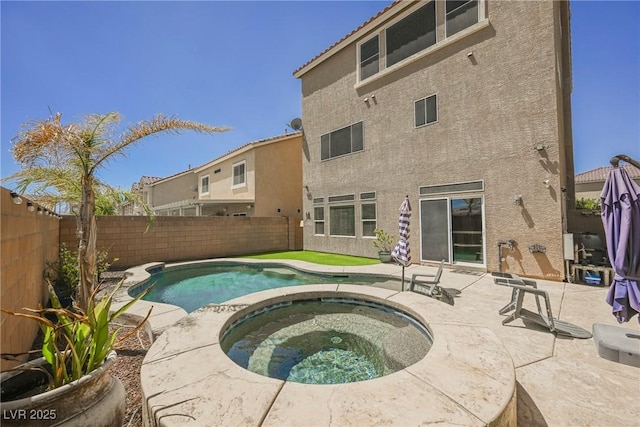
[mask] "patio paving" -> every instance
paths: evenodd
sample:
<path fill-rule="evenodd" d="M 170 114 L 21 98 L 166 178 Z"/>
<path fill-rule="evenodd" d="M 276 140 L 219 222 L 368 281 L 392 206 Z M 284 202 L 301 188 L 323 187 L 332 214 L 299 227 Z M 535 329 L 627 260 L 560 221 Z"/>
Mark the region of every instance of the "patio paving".
<path fill-rule="evenodd" d="M 526 324 L 519 318 L 506 325 L 500 324 L 505 316 L 497 313 L 511 298 L 511 291 L 509 287 L 495 285 L 490 274 L 463 271 L 459 269 L 445 269 L 440 284 L 443 288 L 460 290 L 460 294 L 456 296 L 453 313 L 458 311 L 463 318 L 473 317 L 478 324 L 493 331 L 512 357 L 516 372 L 518 424 L 524 426 L 640 426 L 640 369 L 600 358 L 593 339 L 575 339 L 559 337 L 539 326 Z M 554 317 L 577 325 L 590 331 L 594 322 L 618 326 L 609 306 L 604 300 L 608 289 L 586 285 L 540 280 L 536 280 L 539 288 L 549 292 Z M 312 271 L 385 274 L 400 277 L 402 269 L 398 266 L 389 264 L 353 267 L 338 267 L 320 266 L 299 261 L 281 261 L 291 266 Z M 410 278 L 413 273 L 435 273 L 436 267 L 413 265 L 405 270 L 405 277 Z M 631 322 L 619 326 L 639 332 L 640 325 L 635 317 Z M 527 294 L 524 307 L 534 310 L 533 297 Z M 400 291 L 398 283 L 389 282 L 383 286 L 395 291 Z M 256 260 L 237 259 L 244 263 L 261 262 Z"/>

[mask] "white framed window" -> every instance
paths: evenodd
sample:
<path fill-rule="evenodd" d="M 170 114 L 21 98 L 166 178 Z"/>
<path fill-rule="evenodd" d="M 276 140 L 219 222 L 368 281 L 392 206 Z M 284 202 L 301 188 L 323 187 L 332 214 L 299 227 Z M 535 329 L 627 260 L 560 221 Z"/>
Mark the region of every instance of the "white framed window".
<path fill-rule="evenodd" d="M 325 235 L 325 229 L 324 210 L 324 206 L 314 206 L 314 235 Z"/>
<path fill-rule="evenodd" d="M 321 136 L 321 160 L 326 160 L 359 151 L 363 151 L 364 136 L 363 133 L 363 122 L 359 122 L 352 125 L 344 127 Z"/>
<path fill-rule="evenodd" d="M 328 196 L 327 199 L 329 203 L 329 236 L 348 237 L 355 237 L 356 233 L 355 199 L 355 194 L 346 194 L 342 195 Z"/>
<path fill-rule="evenodd" d="M 209 175 L 205 175 L 200 177 L 200 195 L 209 194 Z"/>
<path fill-rule="evenodd" d="M 479 13 L 478 0 L 446 0 L 446 8 L 445 12 L 446 20 L 446 37 L 449 37 L 479 22 Z"/>
<path fill-rule="evenodd" d="M 433 123 L 437 122 L 438 118 L 437 103 L 437 95 L 435 94 L 425 98 L 415 101 L 414 106 L 415 128 L 427 125 Z"/>
<path fill-rule="evenodd" d="M 246 161 L 240 161 L 242 162 L 234 163 L 232 169 L 233 171 L 232 188 L 243 187 L 241 186 L 246 186 Z"/>
<path fill-rule="evenodd" d="M 329 227 L 330 236 L 355 237 L 355 207 L 352 203 L 351 205 L 343 205 L 329 206 L 329 212 L 330 216 L 329 221 L 330 222 Z"/>
<path fill-rule="evenodd" d="M 377 227 L 376 203 L 361 203 L 361 212 L 362 234 L 363 237 L 375 237 L 374 231 Z"/>
<path fill-rule="evenodd" d="M 440 1 L 433 0 L 426 2 L 416 2 L 378 31 L 357 44 L 355 64 L 357 68 L 356 88 L 378 79 L 417 60 L 433 53 L 473 33 L 489 26 L 489 21 L 486 16 L 485 7 L 486 0 L 446 0 Z M 445 36 L 438 38 L 436 28 L 445 25 Z M 440 7 L 445 9 L 441 14 Z M 378 50 L 376 56 L 376 45 Z"/>
<path fill-rule="evenodd" d="M 396 23 L 390 26 L 385 30 L 386 46 L 386 66 L 390 67 L 415 54 L 430 47 L 436 43 L 436 1 L 431 1 L 413 12 Z"/>
<path fill-rule="evenodd" d="M 360 80 L 363 80 L 379 72 L 380 66 L 379 61 L 380 57 L 379 44 L 379 36 L 377 35 L 359 45 L 358 54 L 359 52 L 360 74 Z"/>

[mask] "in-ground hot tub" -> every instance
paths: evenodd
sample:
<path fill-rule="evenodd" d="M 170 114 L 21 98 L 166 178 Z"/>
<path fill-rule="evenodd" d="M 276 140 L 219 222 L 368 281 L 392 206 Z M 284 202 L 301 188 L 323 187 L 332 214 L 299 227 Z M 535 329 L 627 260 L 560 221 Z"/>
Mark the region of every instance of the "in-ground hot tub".
<path fill-rule="evenodd" d="M 221 341 L 222 350 L 237 364 L 255 373 L 278 379 L 309 384 L 334 384 L 368 380 L 393 373 L 421 360 L 431 347 L 432 339 L 426 327 L 408 314 L 386 305 L 366 301 L 360 298 L 343 298 L 332 297 L 282 302 L 250 312 L 237 319 L 223 333 Z"/>
<path fill-rule="evenodd" d="M 197 425 L 289 426 L 364 425 L 514 425 L 516 419 L 515 371 L 511 357 L 491 330 L 474 323 L 473 319 L 445 304 L 418 294 L 357 285 L 307 285 L 299 287 L 273 289 L 244 296 L 220 305 L 209 305 L 186 316 L 160 336 L 147 353 L 141 371 L 142 390 L 144 395 L 143 416 L 146 425 L 180 426 Z M 363 304 L 375 304 L 410 316 L 427 330 L 434 341 L 425 356 L 392 373 L 368 380 L 336 384 L 309 384 L 271 377 L 251 372 L 231 360 L 223 350 L 220 339 L 249 316 L 279 304 L 292 304 L 304 300 L 316 300 L 324 298 L 347 298 Z"/>

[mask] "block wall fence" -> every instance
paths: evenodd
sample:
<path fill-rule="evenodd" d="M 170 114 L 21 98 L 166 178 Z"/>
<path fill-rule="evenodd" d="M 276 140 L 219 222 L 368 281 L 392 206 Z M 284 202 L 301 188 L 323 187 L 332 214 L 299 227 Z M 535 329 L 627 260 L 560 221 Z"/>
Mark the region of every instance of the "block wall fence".
<path fill-rule="evenodd" d="M 123 269 L 142 264 L 156 261 L 171 262 L 232 256 L 272 251 L 302 249 L 302 230 L 299 225 L 301 218 L 275 217 L 185 217 L 159 216 L 150 224 L 148 218 L 141 216 L 105 216 L 97 218 L 98 236 L 97 245 L 99 251 L 108 251 L 109 259 L 118 258 L 110 269 Z M 60 243 L 72 248 L 77 247 L 76 228 L 76 218 L 72 216 L 64 216 L 60 223 Z"/>
<path fill-rule="evenodd" d="M 33 203 L 33 211 L 30 211 L 27 204 L 29 200 L 21 196 L 22 204 L 14 204 L 10 190 L 0 187 L 0 307 L 13 311 L 21 311 L 24 307 L 37 308 L 39 304 L 46 305 L 48 301 L 48 295 L 44 274 L 47 263 L 57 261 L 59 246 L 59 218 L 44 213 L 38 214 L 38 205 Z M 37 322 L 27 319 L 22 319 L 2 313 L 0 313 L 0 352 L 5 353 L 20 353 L 28 351 L 31 347 L 39 328 Z M 3 360 L 0 364 L 0 370 L 10 369 L 22 362 Z M 27 357 L 23 356 L 19 360 L 26 361 Z"/>

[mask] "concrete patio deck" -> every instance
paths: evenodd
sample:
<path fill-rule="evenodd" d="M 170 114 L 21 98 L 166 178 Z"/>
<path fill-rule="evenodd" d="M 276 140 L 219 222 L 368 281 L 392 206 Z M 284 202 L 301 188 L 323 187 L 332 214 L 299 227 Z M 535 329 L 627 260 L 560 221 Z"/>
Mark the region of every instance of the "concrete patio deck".
<path fill-rule="evenodd" d="M 559 337 L 540 327 L 525 324 L 519 319 L 505 325 L 500 324 L 505 317 L 497 312 L 511 299 L 511 288 L 495 285 L 490 274 L 466 271 L 462 268 L 445 269 L 440 283 L 443 288 L 460 290 L 455 299 L 454 312 L 459 311 L 465 317 L 472 316 L 477 323 L 492 330 L 499 338 L 512 357 L 516 372 L 517 388 L 517 410 L 518 424 L 524 426 L 640 426 L 640 369 L 600 358 L 593 339 L 574 339 Z M 538 288 L 548 291 L 554 316 L 590 331 L 594 322 L 618 326 L 605 299 L 607 289 L 578 284 L 537 280 Z M 338 267 L 322 266 L 296 261 L 281 262 L 304 270 L 324 272 L 373 273 L 401 277 L 400 266 L 386 264 L 358 267 Z M 434 273 L 436 268 L 414 265 L 404 270 L 407 279 L 414 273 Z M 185 313 L 181 310 L 165 310 L 158 312 L 164 323 L 171 317 L 180 317 Z M 638 321 L 635 317 L 631 322 L 620 326 L 640 332 Z M 533 297 L 526 296 L 525 303 L 526 308 L 533 309 Z M 250 263 L 258 260 L 236 259 L 241 262 Z M 141 306 L 133 311 L 147 311 Z M 395 290 L 384 284 L 388 289 L 400 291 L 398 285 Z"/>

